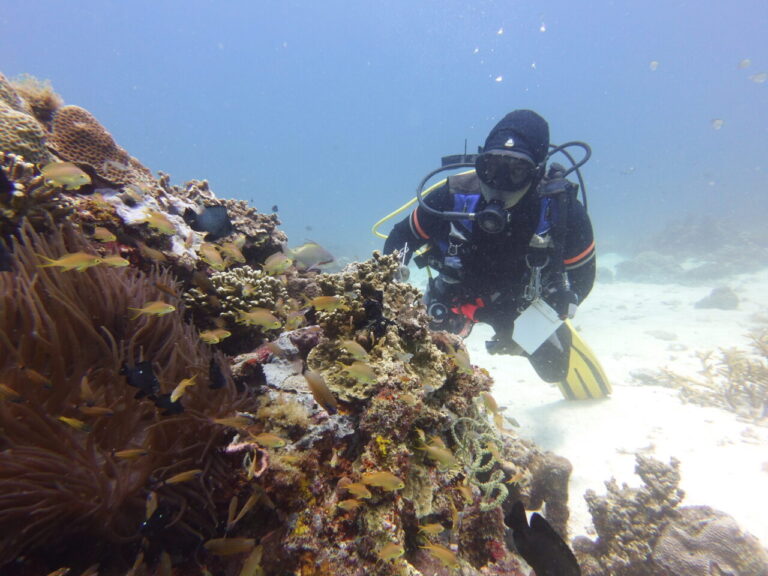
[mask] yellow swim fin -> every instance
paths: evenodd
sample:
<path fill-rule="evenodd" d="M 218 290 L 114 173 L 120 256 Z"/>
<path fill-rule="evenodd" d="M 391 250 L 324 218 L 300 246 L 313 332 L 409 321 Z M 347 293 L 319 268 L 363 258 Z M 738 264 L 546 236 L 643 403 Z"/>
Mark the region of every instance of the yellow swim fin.
<path fill-rule="evenodd" d="M 565 398 L 569 400 L 579 400 L 605 398 L 612 393 L 612 387 L 599 362 L 592 351 L 567 319 L 564 324 L 568 328 L 571 342 L 568 363 L 568 370 L 565 380 L 558 382 L 558 387 Z"/>

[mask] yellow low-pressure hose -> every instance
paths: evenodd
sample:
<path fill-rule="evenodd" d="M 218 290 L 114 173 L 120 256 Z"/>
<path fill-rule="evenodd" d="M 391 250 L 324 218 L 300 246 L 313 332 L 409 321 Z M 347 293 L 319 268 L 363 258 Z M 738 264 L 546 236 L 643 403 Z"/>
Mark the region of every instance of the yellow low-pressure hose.
<path fill-rule="evenodd" d="M 414 197 L 408 202 L 384 217 L 375 223 L 372 228 L 372 233 L 378 237 L 386 240 L 388 236 L 378 231 L 378 228 L 383 224 L 407 210 L 411 208 L 414 204 L 418 202 L 417 198 Z M 436 189 L 444 185 L 447 179 L 444 179 L 431 186 L 422 193 L 423 198 Z"/>

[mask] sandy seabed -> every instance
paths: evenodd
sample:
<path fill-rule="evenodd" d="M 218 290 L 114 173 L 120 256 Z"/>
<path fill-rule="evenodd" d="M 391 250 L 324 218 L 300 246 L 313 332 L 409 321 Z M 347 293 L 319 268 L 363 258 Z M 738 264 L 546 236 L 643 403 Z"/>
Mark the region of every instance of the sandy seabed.
<path fill-rule="evenodd" d="M 768 425 L 758 425 L 727 410 L 684 403 L 676 389 L 653 385 L 632 375 L 666 368 L 682 376 L 701 379 L 702 364 L 696 354 L 735 347 L 751 352 L 750 332 L 768 323 L 768 269 L 759 273 L 736 276 L 709 286 L 693 286 L 620 282 L 598 283 L 572 322 L 600 360 L 615 390 L 608 400 L 566 402 L 555 385 L 542 382 L 524 358 L 488 355 L 484 345 L 494 332 L 486 325 L 477 325 L 466 342 L 472 363 L 488 370 L 495 380 L 493 394 L 500 406 L 506 407 L 505 415 L 516 419 L 520 425 L 515 432 L 570 460 L 573 466 L 570 488 L 570 535 L 595 535 L 583 495 L 589 489 L 605 494 L 605 481 L 613 477 L 621 484 L 641 485 L 639 477 L 634 474 L 635 453 L 639 451 L 668 463 L 672 456 L 681 461 L 681 488 L 687 493 L 682 505 L 707 505 L 732 515 L 740 526 L 768 546 Z M 714 286 L 728 285 L 740 299 L 738 310 L 697 309 L 694 304 L 709 294 Z"/>

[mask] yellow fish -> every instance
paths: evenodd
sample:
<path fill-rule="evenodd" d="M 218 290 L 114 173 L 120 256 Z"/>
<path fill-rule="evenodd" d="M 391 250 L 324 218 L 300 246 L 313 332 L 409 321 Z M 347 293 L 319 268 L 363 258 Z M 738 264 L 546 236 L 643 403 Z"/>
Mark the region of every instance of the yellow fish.
<path fill-rule="evenodd" d="M 165 255 L 162 251 L 149 247 L 145 243 L 141 242 L 137 242 L 140 252 L 143 258 L 157 262 L 167 262 L 167 259 Z"/>
<path fill-rule="evenodd" d="M 116 235 L 106 228 L 100 226 L 96 226 L 93 233 L 92 238 L 100 242 L 104 242 L 105 243 L 109 242 L 113 242 L 117 239 Z"/>
<path fill-rule="evenodd" d="M 372 472 L 367 472 L 362 475 L 362 482 L 367 485 L 376 486 L 388 491 L 393 491 L 402 489 L 405 485 L 403 481 L 397 476 L 387 471 L 370 471 Z"/>
<path fill-rule="evenodd" d="M 199 253 L 203 261 L 204 261 L 215 270 L 220 271 L 224 270 L 226 268 L 226 264 L 218 247 L 213 244 L 205 242 L 199 247 Z"/>
<path fill-rule="evenodd" d="M 130 265 L 130 263 L 127 259 L 123 258 L 118 255 L 110 255 L 102 258 L 102 263 L 112 267 L 125 267 Z"/>
<path fill-rule="evenodd" d="M 372 497 L 371 493 L 363 483 L 351 483 L 344 486 L 344 489 L 351 494 L 358 498 L 367 499 Z"/>
<path fill-rule="evenodd" d="M 340 501 L 337 505 L 337 507 L 345 511 L 351 511 L 356 509 L 363 503 L 356 499 L 347 499 Z"/>
<path fill-rule="evenodd" d="M 145 519 L 149 520 L 148 519 L 152 517 L 157 509 L 158 505 L 158 496 L 156 492 L 150 491 L 147 496 L 145 503 Z"/>
<path fill-rule="evenodd" d="M 269 310 L 262 308 L 254 308 L 247 312 L 241 312 L 237 322 L 243 324 L 251 326 L 258 326 L 267 329 L 277 329 L 281 327 L 281 323 Z"/>
<path fill-rule="evenodd" d="M 195 380 L 196 376 L 192 376 L 194 377 L 184 379 L 180 381 L 178 385 L 173 390 L 170 397 L 171 402 L 176 402 L 184 393 L 187 387 L 193 386 L 196 384 Z"/>
<path fill-rule="evenodd" d="M 88 424 L 78 419 L 63 416 L 59 416 L 57 419 L 64 423 L 76 430 L 84 432 L 89 432 L 91 428 Z"/>
<path fill-rule="evenodd" d="M 202 474 L 202 469 L 192 469 L 177 474 L 165 480 L 165 484 L 175 484 L 185 482 L 192 480 L 196 478 Z"/>
<path fill-rule="evenodd" d="M 229 529 L 239 522 L 255 505 L 262 495 L 254 490 L 246 501 L 241 510 L 235 515 L 233 514 L 232 520 L 227 522 L 227 529 Z M 236 503 L 236 499 L 234 496 L 233 498 Z"/>
<path fill-rule="evenodd" d="M 152 301 L 147 303 L 141 308 L 135 308 L 129 307 L 128 309 L 136 312 L 136 315 L 131 319 L 135 319 L 142 315 L 161 316 L 174 312 L 177 309 L 172 305 L 163 301 Z"/>
<path fill-rule="evenodd" d="M 437 462 L 440 468 L 444 469 L 449 468 L 455 468 L 459 466 L 459 462 L 450 450 L 444 447 L 430 445 L 426 445 L 417 449 L 424 451 L 428 458 Z"/>
<path fill-rule="evenodd" d="M 368 359 L 368 352 L 360 344 L 355 341 L 351 340 L 342 340 L 341 343 L 342 348 L 346 351 L 352 356 L 354 360 L 358 360 L 362 361 Z"/>
<path fill-rule="evenodd" d="M 52 259 L 42 255 L 38 255 L 45 260 L 46 264 L 38 264 L 38 267 L 57 267 L 62 269 L 62 271 L 70 271 L 72 270 L 83 271 L 91 267 L 99 265 L 102 261 L 100 257 L 96 255 L 83 252 L 77 252 L 64 255 L 57 259 Z"/>
<path fill-rule="evenodd" d="M 201 340 L 208 344 L 216 344 L 231 336 L 231 332 L 224 329 L 213 329 L 200 332 L 199 336 Z"/>
<path fill-rule="evenodd" d="M 223 556 L 238 554 L 252 551 L 255 546 L 255 540 L 252 538 L 220 538 L 208 540 L 204 544 L 204 548 L 214 555 Z"/>
<path fill-rule="evenodd" d="M 419 532 L 432 536 L 442 533 L 444 530 L 444 525 L 437 523 L 432 523 L 428 524 L 419 526 Z"/>
<path fill-rule="evenodd" d="M 288 252 L 293 259 L 295 264 L 303 270 L 307 270 L 328 264 L 334 261 L 334 257 L 328 251 L 318 244 L 314 242 L 308 242 Z"/>
<path fill-rule="evenodd" d="M 238 415 L 233 417 L 221 418 L 214 419 L 213 422 L 222 425 L 234 428 L 241 429 L 246 428 L 255 424 L 255 420 L 249 416 L 243 415 Z"/>
<path fill-rule="evenodd" d="M 342 371 L 346 373 L 355 380 L 360 383 L 369 384 L 373 384 L 377 382 L 376 374 L 373 368 L 369 365 L 360 361 L 356 361 L 351 364 L 342 368 Z"/>
<path fill-rule="evenodd" d="M 487 410 L 493 414 L 497 414 L 501 411 L 495 399 L 488 391 L 483 391 L 479 393 L 483 402 L 483 403 Z"/>
<path fill-rule="evenodd" d="M 313 299 L 308 304 L 319 311 L 326 311 L 328 312 L 336 310 L 341 310 L 346 311 L 350 310 L 349 306 L 344 303 L 344 296 L 320 296 Z"/>
<path fill-rule="evenodd" d="M 246 262 L 245 258 L 237 244 L 234 242 L 224 242 L 220 247 L 220 251 L 223 256 L 233 261 L 240 263 Z"/>
<path fill-rule="evenodd" d="M 92 182 L 90 176 L 74 164 L 67 162 L 54 162 L 48 164 L 41 169 L 41 173 L 44 180 L 47 185 L 61 187 L 67 190 L 75 190 Z"/>
<path fill-rule="evenodd" d="M 319 373 L 312 371 L 306 371 L 304 375 L 314 399 L 317 403 L 325 409 L 328 413 L 332 415 L 337 413 L 338 407 L 337 401 L 335 397 L 328 387 L 323 378 Z"/>
<path fill-rule="evenodd" d="M 93 416 L 110 416 L 114 415 L 114 411 L 110 408 L 99 406 L 81 406 L 77 409 L 81 412 L 86 415 Z"/>
<path fill-rule="evenodd" d="M 404 554 L 404 550 L 403 546 L 394 542 L 389 542 L 380 549 L 377 554 L 380 560 L 385 561 L 390 561 L 398 558 Z"/>
<path fill-rule="evenodd" d="M 149 227 L 167 235 L 174 235 L 176 232 L 176 226 L 170 221 L 166 215 L 160 212 L 149 209 L 145 210 L 145 216 L 143 220 L 139 221 L 139 223 L 146 223 Z"/>
<path fill-rule="evenodd" d="M 116 451 L 114 454 L 115 457 L 128 460 L 138 458 L 147 455 L 148 451 L 144 449 L 125 449 L 127 450 Z"/>
<path fill-rule="evenodd" d="M 473 371 L 470 361 L 469 355 L 466 349 L 462 347 L 455 349 L 452 346 L 448 345 L 450 351 L 448 355 L 452 360 L 454 364 L 460 373 L 471 375 Z"/>
<path fill-rule="evenodd" d="M 445 567 L 452 568 L 458 566 L 458 557 L 453 551 L 443 546 L 435 544 L 428 544 L 420 547 L 426 549 L 429 553 L 441 562 Z"/>
<path fill-rule="evenodd" d="M 318 296 L 308 301 L 307 305 L 316 309 L 314 310 L 321 311 L 348 310 L 350 308 L 343 303 L 343 298 L 339 296 Z"/>
<path fill-rule="evenodd" d="M 277 448 L 285 446 L 287 442 L 284 438 L 268 432 L 264 432 L 257 435 L 252 436 L 252 440 L 265 447 L 270 448 Z"/>
<path fill-rule="evenodd" d="M 6 399 L 12 402 L 21 402 L 24 397 L 9 386 L 5 384 L 0 383 L 0 399 Z"/>
<path fill-rule="evenodd" d="M 265 273 L 269 275 L 278 275 L 284 273 L 293 263 L 292 259 L 282 252 L 277 252 L 267 257 L 262 267 Z"/>

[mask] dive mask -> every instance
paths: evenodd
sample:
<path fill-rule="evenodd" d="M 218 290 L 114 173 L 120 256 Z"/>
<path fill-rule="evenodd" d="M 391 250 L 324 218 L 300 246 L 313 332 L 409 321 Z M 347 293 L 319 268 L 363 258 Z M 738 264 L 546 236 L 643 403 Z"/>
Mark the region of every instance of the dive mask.
<path fill-rule="evenodd" d="M 537 168 L 527 157 L 510 152 L 494 152 L 480 154 L 475 161 L 475 167 L 478 178 L 490 188 L 501 191 L 517 191 L 527 186 L 533 181 L 536 174 Z"/>

